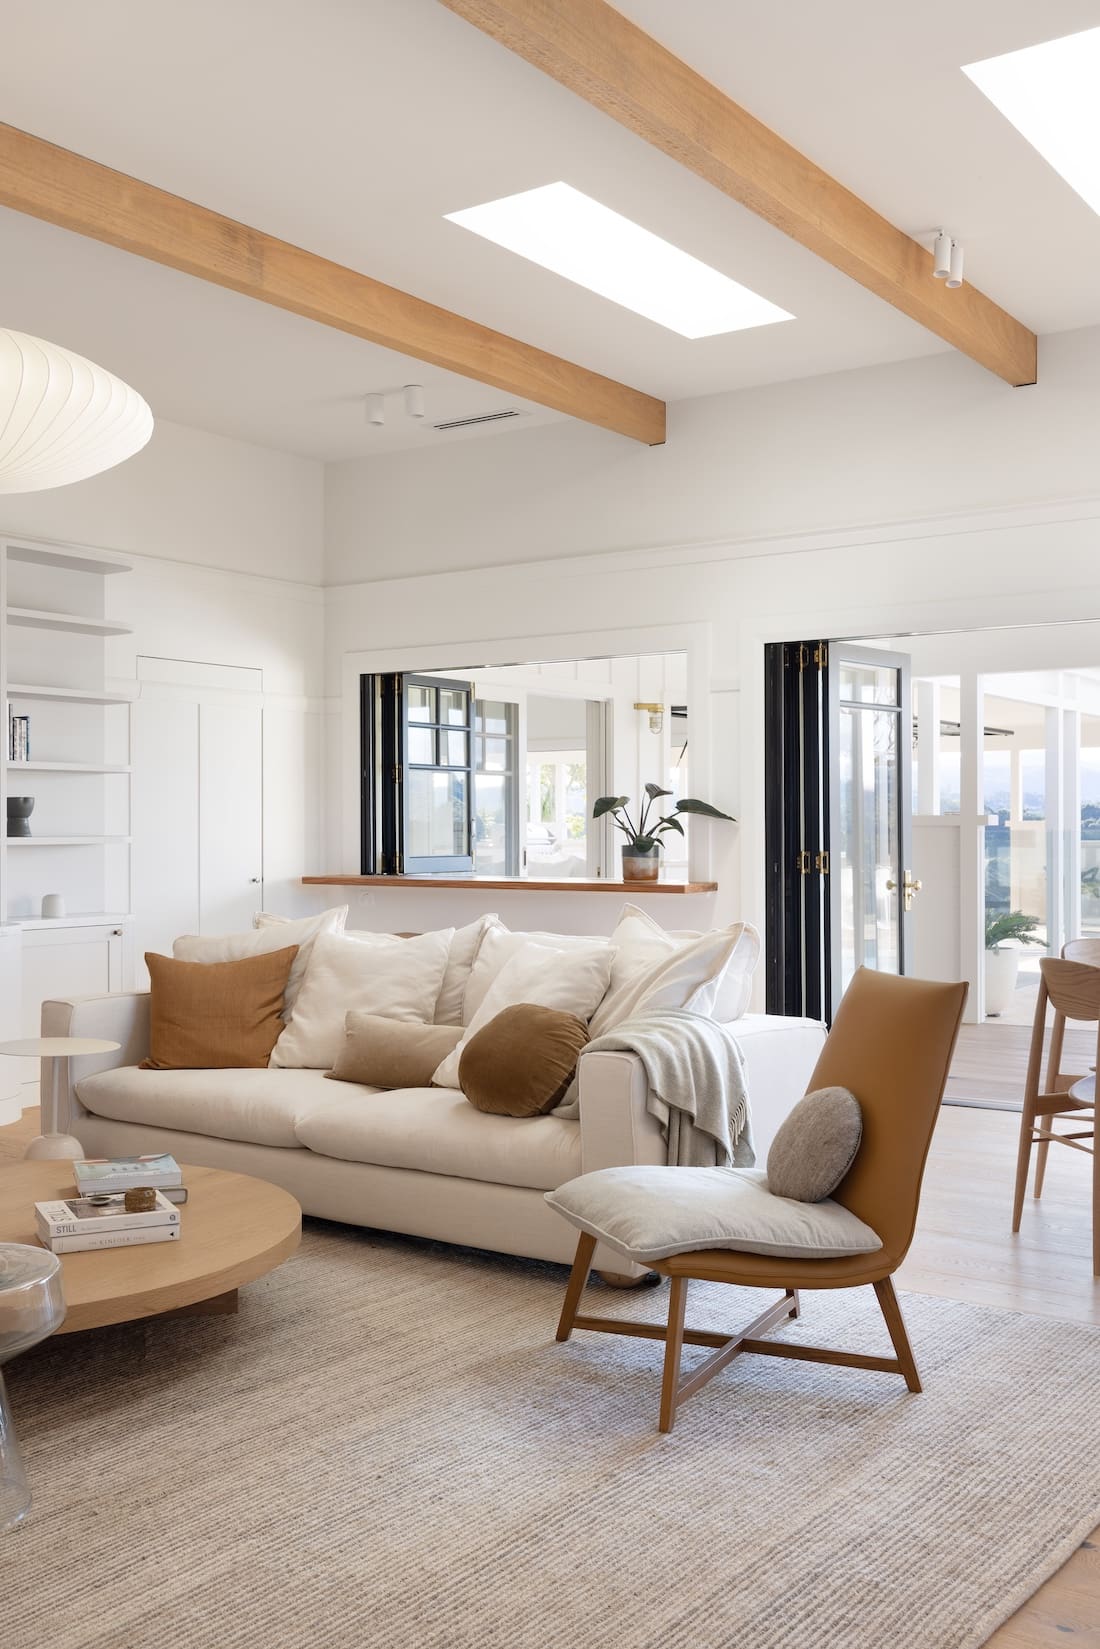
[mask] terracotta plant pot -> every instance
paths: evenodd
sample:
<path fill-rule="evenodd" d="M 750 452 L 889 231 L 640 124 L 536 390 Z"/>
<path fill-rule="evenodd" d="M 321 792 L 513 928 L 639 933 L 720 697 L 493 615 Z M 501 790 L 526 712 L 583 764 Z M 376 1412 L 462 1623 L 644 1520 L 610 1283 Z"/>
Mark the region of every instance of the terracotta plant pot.
<path fill-rule="evenodd" d="M 659 879 L 660 859 L 660 845 L 655 843 L 649 850 L 642 850 L 633 844 L 623 845 L 622 850 L 623 881 L 655 881 Z"/>

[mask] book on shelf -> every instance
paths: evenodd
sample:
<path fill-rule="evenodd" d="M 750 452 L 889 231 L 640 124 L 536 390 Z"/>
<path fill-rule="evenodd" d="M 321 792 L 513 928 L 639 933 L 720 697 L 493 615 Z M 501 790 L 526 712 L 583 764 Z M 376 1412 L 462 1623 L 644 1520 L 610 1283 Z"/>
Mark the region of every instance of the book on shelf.
<path fill-rule="evenodd" d="M 9 707 L 9 760 L 14 763 L 29 761 L 30 756 L 29 739 L 29 715 L 15 715 Z"/>
<path fill-rule="evenodd" d="M 85 1233 L 48 1239 L 39 1232 L 39 1242 L 54 1253 L 66 1253 L 108 1249 L 178 1240 L 180 1235 L 179 1224 L 143 1227 L 135 1229 Z"/>
<path fill-rule="evenodd" d="M 111 1195 L 107 1201 L 82 1197 L 35 1202 L 37 1233 L 51 1242 L 57 1238 L 153 1228 L 180 1224 L 179 1209 L 158 1191 L 154 1209 L 136 1213 L 125 1208 L 124 1193 Z"/>
<path fill-rule="evenodd" d="M 87 1159 L 74 1161 L 73 1166 L 77 1189 L 83 1196 L 93 1192 L 113 1192 L 141 1186 L 159 1189 L 182 1186 L 182 1172 L 174 1157 L 168 1154 L 152 1154 L 127 1158 L 107 1159 Z"/>

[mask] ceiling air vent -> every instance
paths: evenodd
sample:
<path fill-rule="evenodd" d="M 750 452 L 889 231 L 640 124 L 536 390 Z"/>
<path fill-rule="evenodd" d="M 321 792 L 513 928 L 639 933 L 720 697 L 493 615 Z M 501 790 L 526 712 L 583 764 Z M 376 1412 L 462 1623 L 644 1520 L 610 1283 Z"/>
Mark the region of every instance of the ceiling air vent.
<path fill-rule="evenodd" d="M 466 428 L 522 417 L 520 409 L 507 409 L 483 414 L 457 418 L 437 423 L 431 427 L 440 432 Z"/>

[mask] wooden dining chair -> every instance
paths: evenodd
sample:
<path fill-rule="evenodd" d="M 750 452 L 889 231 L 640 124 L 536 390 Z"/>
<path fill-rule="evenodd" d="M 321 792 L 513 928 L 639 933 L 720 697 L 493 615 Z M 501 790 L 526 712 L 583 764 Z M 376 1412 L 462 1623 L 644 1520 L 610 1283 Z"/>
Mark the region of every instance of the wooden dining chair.
<path fill-rule="evenodd" d="M 1027 1067 L 1018 1154 L 1012 1229 L 1015 1234 L 1020 1229 L 1031 1151 L 1037 1145 L 1034 1198 L 1041 1197 L 1050 1145 L 1056 1143 L 1093 1155 L 1093 1275 L 1100 1275 L 1100 1160 L 1095 1151 L 1095 1073 L 1073 1073 L 1062 1070 L 1066 1022 L 1096 1023 L 1100 1056 L 1100 966 L 1086 961 L 1064 958 L 1040 959 L 1040 980 Z M 1045 1080 L 1042 1071 L 1048 1004 L 1054 1010 Z M 1072 1130 L 1057 1130 L 1057 1121 L 1073 1122 Z M 1094 942 L 1073 941 L 1075 948 Z M 1091 1126 L 1078 1126 L 1089 1119 Z"/>
<path fill-rule="evenodd" d="M 1062 958 L 1079 962 L 1096 967 L 1100 967 L 1100 938 L 1078 938 L 1066 942 L 1062 949 Z"/>
<path fill-rule="evenodd" d="M 647 1263 L 672 1280 L 667 1326 L 578 1315 L 578 1307 L 589 1273 L 596 1239 L 581 1234 L 556 1337 L 567 1341 L 574 1328 L 660 1340 L 665 1346 L 659 1430 L 671 1431 L 678 1406 L 737 1356 L 751 1353 L 902 1374 L 912 1393 L 922 1388 L 891 1277 L 903 1260 L 912 1240 L 924 1167 L 967 995 L 967 984 L 940 984 L 878 973 L 864 968 L 857 972 L 842 1001 L 809 1083 L 810 1091 L 835 1085 L 847 1088 L 859 1099 L 863 1120 L 862 1142 L 854 1163 L 833 1197 L 872 1228 L 883 1244 L 876 1252 L 831 1259 L 778 1258 L 729 1249 L 698 1250 Z M 799 1290 L 851 1288 L 872 1285 L 895 1351 L 892 1358 L 763 1339 L 767 1330 L 799 1314 Z M 688 1286 L 694 1280 L 781 1290 L 781 1298 L 734 1335 L 685 1328 Z M 683 1344 L 711 1347 L 713 1352 L 684 1378 L 679 1371 Z"/>

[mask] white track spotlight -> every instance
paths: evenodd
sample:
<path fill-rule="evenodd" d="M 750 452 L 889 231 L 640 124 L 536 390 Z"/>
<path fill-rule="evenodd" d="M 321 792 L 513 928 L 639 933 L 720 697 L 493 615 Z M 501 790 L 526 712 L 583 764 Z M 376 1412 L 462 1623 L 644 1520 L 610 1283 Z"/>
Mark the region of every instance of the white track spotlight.
<path fill-rule="evenodd" d="M 411 419 L 424 419 L 424 394 L 423 387 L 418 384 L 406 384 L 404 388 L 404 399 L 406 415 Z"/>
<path fill-rule="evenodd" d="M 368 393 L 365 399 L 366 421 L 373 426 L 382 426 L 385 422 L 385 399 L 382 393 Z"/>
<path fill-rule="evenodd" d="M 958 242 L 953 241 L 951 249 L 949 272 L 946 284 L 949 289 L 957 289 L 963 285 L 963 274 L 964 254 L 963 249 Z"/>
<path fill-rule="evenodd" d="M 933 246 L 933 274 L 936 279 L 947 279 L 950 273 L 951 252 L 953 243 L 950 236 L 941 229 L 936 235 Z"/>

